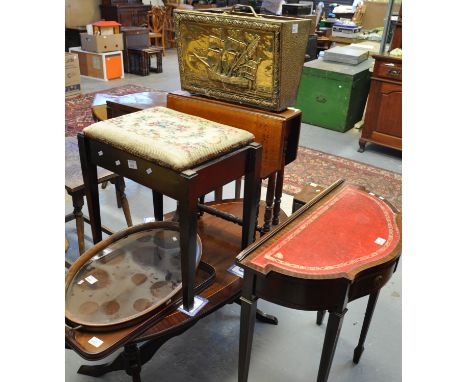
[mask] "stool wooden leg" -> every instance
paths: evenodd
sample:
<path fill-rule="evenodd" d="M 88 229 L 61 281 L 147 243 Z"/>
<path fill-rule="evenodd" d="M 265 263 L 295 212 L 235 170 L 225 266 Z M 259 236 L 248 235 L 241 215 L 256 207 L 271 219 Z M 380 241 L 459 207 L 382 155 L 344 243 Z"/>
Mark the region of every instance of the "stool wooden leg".
<path fill-rule="evenodd" d="M 268 182 L 266 198 L 266 205 L 264 217 L 264 221 L 263 230 L 261 230 L 265 233 L 270 231 L 271 227 L 273 208 L 274 195 L 275 189 L 276 177 L 276 173 L 275 173 L 268 178 Z"/>
<path fill-rule="evenodd" d="M 261 181 L 260 176 L 260 169 L 262 150 L 262 146 L 256 143 L 251 143 L 248 152 L 245 174 L 244 192 L 243 211 L 242 240 L 242 250 L 255 240 L 260 194 Z"/>
<path fill-rule="evenodd" d="M 75 217 L 78 241 L 78 246 L 80 255 L 84 253 L 85 248 L 84 243 L 84 221 L 83 217 L 82 208 L 84 204 L 84 195 L 80 192 L 72 194 L 72 201 L 74 209 L 73 212 L 74 217 Z"/>
<path fill-rule="evenodd" d="M 218 202 L 222 200 L 223 198 L 223 187 L 220 187 L 214 190 L 215 195 L 214 200 L 214 201 Z"/>
<path fill-rule="evenodd" d="M 241 192 L 242 178 L 240 178 L 235 181 L 235 198 L 238 199 L 240 198 Z"/>
<path fill-rule="evenodd" d="M 126 197 L 125 190 L 125 182 L 123 177 L 118 177 L 115 181 L 115 187 L 117 195 L 117 199 L 119 200 L 120 204 L 122 207 L 126 221 L 128 227 L 131 227 L 133 225 L 128 201 Z"/>
<path fill-rule="evenodd" d="M 187 197 L 180 201 L 178 206 L 179 212 L 180 241 L 181 253 L 181 267 L 183 291 L 183 303 L 184 309 L 189 310 L 193 309 L 194 299 L 195 271 L 195 263 L 197 231 L 197 215 L 198 209 L 197 207 L 198 197 L 193 196 L 188 185 Z"/>
<path fill-rule="evenodd" d="M 272 224 L 274 225 L 278 225 L 279 223 L 279 219 L 281 200 L 283 187 L 284 175 L 284 166 L 283 169 L 277 172 L 275 191 L 275 197 L 273 213 L 273 217 Z"/>
<path fill-rule="evenodd" d="M 95 244 L 102 240 L 101 221 L 98 188 L 97 166 L 91 162 L 91 156 L 89 152 L 89 145 L 83 133 L 78 133 L 77 137 L 78 141 L 80 155 L 80 159 L 86 195 L 89 213 L 89 216 L 93 239 L 94 244 Z"/>
<path fill-rule="evenodd" d="M 154 190 L 152 190 L 153 202 L 154 216 L 156 221 L 163 221 L 163 194 L 160 193 Z"/>
<path fill-rule="evenodd" d="M 240 298 L 241 304 L 241 318 L 240 327 L 239 350 L 238 373 L 238 382 L 247 382 L 248 378 L 251 353 L 252 343 L 255 324 L 255 320 L 257 303 L 257 299 L 253 294 L 254 275 L 246 271 L 244 275 L 242 297 Z"/>
<path fill-rule="evenodd" d="M 368 295 L 369 297 L 364 320 L 359 340 L 357 347 L 354 349 L 353 362 L 357 365 L 364 350 L 364 344 L 373 315 L 378 298 L 380 291 L 380 289 Z"/>

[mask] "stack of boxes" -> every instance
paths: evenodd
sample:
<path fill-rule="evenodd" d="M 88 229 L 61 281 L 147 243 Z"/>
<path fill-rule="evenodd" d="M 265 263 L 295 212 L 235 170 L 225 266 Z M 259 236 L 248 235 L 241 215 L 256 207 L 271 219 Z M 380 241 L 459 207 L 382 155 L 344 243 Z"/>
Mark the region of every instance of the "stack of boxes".
<path fill-rule="evenodd" d="M 79 59 L 79 66 L 81 75 L 101 79 L 106 81 L 114 79 L 124 78 L 123 55 L 122 56 L 123 44 L 123 39 L 120 30 L 120 24 L 114 21 L 100 21 L 89 26 L 87 33 L 80 33 L 81 43 L 81 47 L 70 48 L 68 52 L 77 54 Z"/>
<path fill-rule="evenodd" d="M 78 55 L 70 53 L 65 53 L 65 96 L 68 97 L 76 95 L 81 93 L 80 74 L 80 70 L 78 60 Z"/>

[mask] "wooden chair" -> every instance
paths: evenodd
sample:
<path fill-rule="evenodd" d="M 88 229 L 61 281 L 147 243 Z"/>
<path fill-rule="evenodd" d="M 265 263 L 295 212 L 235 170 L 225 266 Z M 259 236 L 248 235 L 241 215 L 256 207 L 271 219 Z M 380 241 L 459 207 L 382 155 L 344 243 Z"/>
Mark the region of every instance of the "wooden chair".
<path fill-rule="evenodd" d="M 174 21 L 173 12 L 176 7 L 177 6 L 171 5 L 167 5 L 165 9 L 166 9 L 165 30 L 166 34 L 165 37 L 165 41 L 168 45 L 168 46 L 172 48 L 177 46 L 176 45 L 175 28 Z"/>
<path fill-rule="evenodd" d="M 148 21 L 147 26 L 149 30 L 149 38 L 151 46 L 159 46 L 158 39 L 162 42 L 160 46 L 163 48 L 163 55 L 165 55 L 165 42 L 166 12 L 165 8 L 157 7 L 153 7 L 151 11 L 148 12 Z M 154 39 L 154 44 L 152 43 Z"/>

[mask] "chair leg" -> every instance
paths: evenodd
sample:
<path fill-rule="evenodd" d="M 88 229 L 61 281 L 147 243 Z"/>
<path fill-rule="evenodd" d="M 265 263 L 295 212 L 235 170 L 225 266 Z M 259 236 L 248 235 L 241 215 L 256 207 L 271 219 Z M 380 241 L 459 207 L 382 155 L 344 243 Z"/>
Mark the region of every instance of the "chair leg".
<path fill-rule="evenodd" d="M 255 319 L 257 308 L 257 298 L 253 294 L 254 275 L 249 272 L 244 275 L 242 298 L 240 298 L 241 304 L 241 318 L 240 327 L 238 373 L 238 382 L 247 382 L 248 378 L 251 353 L 252 343 L 255 324 Z"/>
<path fill-rule="evenodd" d="M 368 295 L 369 297 L 362 328 L 358 344 L 354 350 L 353 361 L 357 365 L 364 350 L 364 344 L 372 318 L 378 298 L 380 291 L 380 289 Z"/>
<path fill-rule="evenodd" d="M 262 146 L 256 143 L 251 143 L 248 152 L 245 174 L 243 210 L 242 241 L 242 249 L 245 248 L 255 240 L 256 228 L 257 222 L 261 183 L 260 174 L 260 169 L 262 150 Z"/>
<path fill-rule="evenodd" d="M 347 310 L 345 307 L 342 311 L 330 311 L 327 326 L 325 337 L 324 344 L 322 351 L 318 375 L 317 382 L 327 382 L 334 355 L 339 336 L 341 329 L 344 316 Z"/>
<path fill-rule="evenodd" d="M 97 165 L 93 164 L 91 160 L 91 156 L 89 152 L 89 147 L 87 139 L 83 133 L 78 133 L 77 137 L 78 141 L 80 155 L 80 159 L 86 195 L 89 213 L 89 216 L 93 239 L 94 244 L 96 244 L 102 240 L 101 221 L 98 188 Z"/>
<path fill-rule="evenodd" d="M 85 248 L 84 243 L 84 221 L 83 217 L 82 208 L 84 204 L 84 195 L 80 192 L 72 194 L 72 201 L 74 209 L 73 212 L 74 217 L 75 217 L 78 241 L 78 246 L 80 255 L 84 253 Z"/>
<path fill-rule="evenodd" d="M 125 182 L 123 177 L 119 176 L 115 181 L 115 186 L 117 197 L 117 199 L 123 210 L 126 221 L 128 227 L 131 227 L 133 225 L 130 210 L 128 201 L 125 192 Z"/>

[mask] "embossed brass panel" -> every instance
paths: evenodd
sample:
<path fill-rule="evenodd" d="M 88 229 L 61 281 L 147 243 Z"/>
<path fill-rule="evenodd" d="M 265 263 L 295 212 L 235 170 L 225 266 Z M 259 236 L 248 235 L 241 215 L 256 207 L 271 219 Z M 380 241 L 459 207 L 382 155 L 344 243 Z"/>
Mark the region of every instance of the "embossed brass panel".
<path fill-rule="evenodd" d="M 275 111 L 280 111 L 294 105 L 303 64 L 310 24 L 309 20 L 271 16 L 256 16 L 246 13 L 219 13 L 203 11 L 174 10 L 181 84 L 182 89 L 215 98 Z"/>

